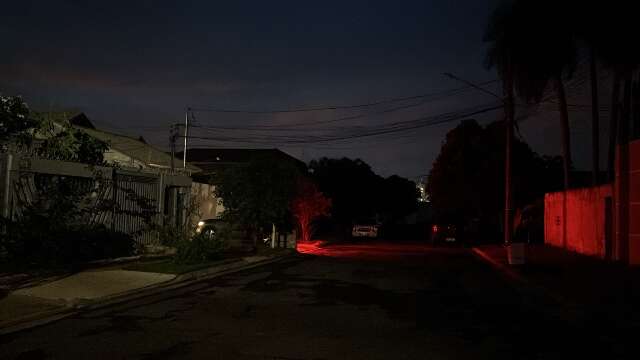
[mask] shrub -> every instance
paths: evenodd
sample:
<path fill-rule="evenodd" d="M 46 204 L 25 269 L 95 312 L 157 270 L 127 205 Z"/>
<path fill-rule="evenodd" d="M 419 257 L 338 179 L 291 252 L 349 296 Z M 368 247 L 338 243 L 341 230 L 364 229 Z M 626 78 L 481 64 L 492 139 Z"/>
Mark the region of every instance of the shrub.
<path fill-rule="evenodd" d="M 53 226 L 47 219 L 36 217 L 28 217 L 19 222 L 3 221 L 4 232 L 0 238 L 0 256 L 6 262 L 11 263 L 22 268 L 49 267 L 62 267 L 74 269 L 79 265 L 90 261 L 129 256 L 134 253 L 134 239 L 129 235 L 119 232 L 112 231 L 103 225 L 97 225 Z"/>
<path fill-rule="evenodd" d="M 226 248 L 226 243 L 222 236 L 216 236 L 210 237 L 203 234 L 197 234 L 189 240 L 180 241 L 177 245 L 176 253 L 174 261 L 179 264 L 190 264 L 206 262 L 220 258 L 223 252 Z"/>
<path fill-rule="evenodd" d="M 166 224 L 159 227 L 158 230 L 159 241 L 161 245 L 169 247 L 177 247 L 181 243 L 185 241 L 189 241 L 189 236 L 186 229 L 176 226 L 172 224 Z"/>

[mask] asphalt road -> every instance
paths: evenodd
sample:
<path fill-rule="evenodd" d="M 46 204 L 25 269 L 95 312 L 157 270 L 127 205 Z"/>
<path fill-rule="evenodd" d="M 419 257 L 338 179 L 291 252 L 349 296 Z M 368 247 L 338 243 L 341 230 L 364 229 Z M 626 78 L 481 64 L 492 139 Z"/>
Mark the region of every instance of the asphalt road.
<path fill-rule="evenodd" d="M 0 338 L 0 359 L 156 359 L 179 358 L 228 359 L 517 359 L 601 357 L 607 359 L 636 358 L 627 345 L 633 343 L 632 334 L 590 314 L 576 312 L 528 289 L 515 286 L 465 249 L 436 249 L 420 245 L 373 244 L 325 248 L 293 259 L 199 283 L 188 288 L 104 310 L 84 313 L 41 327 Z"/>

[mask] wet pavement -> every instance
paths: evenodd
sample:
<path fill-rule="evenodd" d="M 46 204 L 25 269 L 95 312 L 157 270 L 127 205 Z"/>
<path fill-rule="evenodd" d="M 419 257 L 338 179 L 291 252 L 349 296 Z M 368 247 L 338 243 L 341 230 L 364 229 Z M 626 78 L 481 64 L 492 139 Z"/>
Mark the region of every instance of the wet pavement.
<path fill-rule="evenodd" d="M 592 313 L 582 313 L 510 283 L 491 267 L 461 248 L 437 249 L 418 244 L 364 244 L 305 249 L 305 254 L 273 264 L 199 283 L 189 287 L 104 310 L 83 313 L 49 325 L 0 338 L 0 359 L 155 359 L 178 358 L 236 359 L 504 359 L 572 358 L 581 356 L 614 358 L 637 358 L 630 346 L 637 331 L 629 325 Z"/>

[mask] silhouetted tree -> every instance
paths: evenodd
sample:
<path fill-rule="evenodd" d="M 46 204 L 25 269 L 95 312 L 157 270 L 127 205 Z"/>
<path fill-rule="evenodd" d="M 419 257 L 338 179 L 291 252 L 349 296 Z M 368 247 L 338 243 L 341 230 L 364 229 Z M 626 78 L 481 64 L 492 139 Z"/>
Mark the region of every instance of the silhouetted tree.
<path fill-rule="evenodd" d="M 368 164 L 361 160 L 344 158 L 338 159 L 323 158 L 311 161 L 309 166 L 313 177 L 323 194 L 332 199 L 331 222 L 342 236 L 349 236 L 351 232 L 351 227 L 354 222 L 369 221 L 393 222 L 407 215 L 416 209 L 417 205 L 418 194 L 415 183 L 398 176 L 392 176 L 386 179 L 374 173 Z"/>
<path fill-rule="evenodd" d="M 93 165 L 104 165 L 104 153 L 108 148 L 108 144 L 89 135 L 73 127 L 64 117 L 53 120 L 45 113 L 36 113 L 31 111 L 26 103 L 19 96 L 0 96 L 0 146 L 2 151 L 11 150 L 18 151 L 31 150 L 39 156 L 46 159 L 72 161 Z"/>
<path fill-rule="evenodd" d="M 28 106 L 21 97 L 15 96 L 4 96 L 0 94 L 0 144 L 5 149 L 12 144 L 18 146 L 29 145 L 32 141 L 34 132 L 40 125 L 40 121 L 33 118 Z"/>
<path fill-rule="evenodd" d="M 239 225 L 248 230 L 255 242 L 275 224 L 281 229 L 285 229 L 291 226 L 291 215 L 289 206 L 296 193 L 296 184 L 301 172 L 297 167 L 285 161 L 280 161 L 271 157 L 266 156 L 255 158 L 245 165 L 231 166 L 223 170 L 215 176 L 216 195 L 223 199 L 224 211 L 222 217 L 231 223 Z"/>
<path fill-rule="evenodd" d="M 596 26 L 600 21 L 599 5 L 601 4 L 596 5 L 597 2 L 583 2 L 578 7 L 575 1 L 571 1 L 572 7 L 576 10 L 580 9 L 582 12 L 573 18 L 575 19 L 575 29 L 577 38 L 582 40 L 587 48 L 589 55 L 589 65 L 592 114 L 592 179 L 593 185 L 598 185 L 600 168 L 599 164 L 600 152 L 600 119 L 598 79 L 598 48 L 597 40 L 600 35 L 600 27 Z"/>
<path fill-rule="evenodd" d="M 352 223 L 357 220 L 372 219 L 376 216 L 376 209 L 380 200 L 380 184 L 383 180 L 371 170 L 370 166 L 360 159 L 354 159 L 342 158 L 338 159 L 326 158 L 310 161 L 309 167 L 313 178 L 318 185 L 321 192 L 332 199 L 332 214 L 331 219 L 333 223 L 344 236 L 350 233 Z"/>
<path fill-rule="evenodd" d="M 597 27 L 597 31 L 590 31 L 587 40 L 604 66 L 613 72 L 613 82 L 611 106 L 611 119 L 608 161 L 609 173 L 613 177 L 613 171 L 616 143 L 625 143 L 628 139 L 631 114 L 631 91 L 634 72 L 640 63 L 640 49 L 635 44 L 637 40 L 637 13 L 634 2 L 625 2 L 613 1 L 606 4 L 586 4 L 589 16 L 596 18 L 602 26 Z"/>
<path fill-rule="evenodd" d="M 380 201 L 378 205 L 378 209 L 382 222 L 387 223 L 396 223 L 402 221 L 404 217 L 410 214 L 416 210 L 418 205 L 419 191 L 415 183 L 408 179 L 395 175 L 393 175 L 384 179 L 381 184 L 381 188 L 379 192 Z"/>
<path fill-rule="evenodd" d="M 541 102 L 548 87 L 552 85 L 557 94 L 561 125 L 562 153 L 564 161 L 564 180 L 565 188 L 569 188 L 569 171 L 571 164 L 571 150 L 567 104 L 563 78 L 572 75 L 576 65 L 576 49 L 574 33 L 571 28 L 570 15 L 571 8 L 562 2 L 547 0 L 504 0 L 499 5 L 490 18 L 484 40 L 489 43 L 487 58 L 487 66 L 498 68 L 499 73 L 504 74 L 509 67 L 511 73 L 514 88 L 518 96 L 528 102 Z"/>
<path fill-rule="evenodd" d="M 480 126 L 475 120 L 466 120 L 449 132 L 429 175 L 427 186 L 436 215 L 442 220 L 457 222 L 461 225 L 467 224 L 474 220 L 480 220 L 485 227 L 495 226 L 499 221 L 504 199 L 504 150 L 505 143 L 504 130 L 505 122 L 494 122 L 485 127 Z M 562 166 L 559 158 L 540 157 L 523 141 L 515 139 L 513 146 L 513 170 L 514 204 L 518 209 L 540 198 L 545 192 L 562 189 Z"/>

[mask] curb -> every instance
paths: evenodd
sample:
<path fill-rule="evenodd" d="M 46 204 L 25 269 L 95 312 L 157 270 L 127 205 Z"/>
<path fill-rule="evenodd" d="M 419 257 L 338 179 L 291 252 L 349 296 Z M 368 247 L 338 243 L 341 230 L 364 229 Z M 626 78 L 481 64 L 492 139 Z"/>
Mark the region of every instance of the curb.
<path fill-rule="evenodd" d="M 484 251 L 473 246 L 472 250 L 473 254 L 497 270 L 505 277 L 512 281 L 526 294 L 549 299 L 556 303 L 561 305 L 567 312 L 575 312 L 570 303 L 566 299 L 543 286 L 535 283 L 527 279 L 508 265 L 497 261 Z"/>
<path fill-rule="evenodd" d="M 250 263 L 246 263 L 243 259 L 233 261 L 214 267 L 179 275 L 168 281 L 96 299 L 42 312 L 26 315 L 20 318 L 8 321 L 4 324 L 0 324 L 0 335 L 5 335 L 52 323 L 81 312 L 95 310 L 155 295 L 165 291 L 177 289 L 191 285 L 198 282 L 265 265 L 281 261 L 295 256 L 295 253 L 267 258 Z"/>
<path fill-rule="evenodd" d="M 510 279 L 518 282 L 523 284 L 527 284 L 530 282 L 521 275 L 516 271 L 509 266 L 496 260 L 484 251 L 476 247 L 472 247 L 471 249 L 474 255 L 480 258 L 489 264 L 504 275 Z"/>

